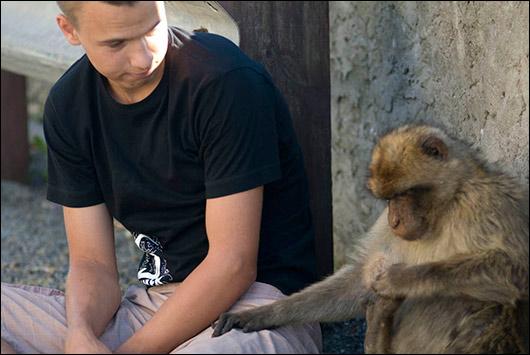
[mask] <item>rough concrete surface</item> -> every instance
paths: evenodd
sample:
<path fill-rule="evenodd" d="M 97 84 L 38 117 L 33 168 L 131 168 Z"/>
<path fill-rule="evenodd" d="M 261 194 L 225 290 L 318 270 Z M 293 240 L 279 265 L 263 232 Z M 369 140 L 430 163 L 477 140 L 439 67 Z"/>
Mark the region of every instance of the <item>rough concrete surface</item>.
<path fill-rule="evenodd" d="M 367 169 L 371 150 L 378 136 L 390 128 L 404 123 L 421 121 L 433 123 L 446 128 L 449 134 L 462 139 L 481 151 L 488 161 L 497 162 L 507 171 L 528 183 L 528 124 L 528 90 L 529 2 L 355 2 L 333 1 L 330 5 L 330 19 L 333 205 L 335 258 L 336 267 L 344 263 L 347 254 L 354 250 L 355 238 L 369 228 L 383 208 L 383 203 L 374 201 L 365 187 Z"/>

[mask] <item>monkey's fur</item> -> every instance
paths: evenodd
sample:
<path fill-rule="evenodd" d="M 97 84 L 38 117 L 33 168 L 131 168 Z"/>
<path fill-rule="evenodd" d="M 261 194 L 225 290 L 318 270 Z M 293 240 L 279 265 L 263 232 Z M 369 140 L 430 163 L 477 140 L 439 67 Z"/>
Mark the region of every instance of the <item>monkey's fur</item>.
<path fill-rule="evenodd" d="M 484 163 L 464 144 L 446 135 L 442 130 L 428 126 L 404 126 L 393 131 L 381 138 L 372 153 L 368 186 L 375 197 L 388 200 L 388 206 L 362 240 L 351 263 L 343 267 L 333 275 L 297 293 L 271 304 L 235 313 L 225 313 L 218 319 L 213 336 L 218 336 L 236 327 L 246 332 L 296 323 L 341 321 L 364 315 L 368 307 L 366 352 L 427 353 L 528 352 L 527 336 L 528 332 L 528 272 L 529 250 L 528 193 L 516 180 Z"/>

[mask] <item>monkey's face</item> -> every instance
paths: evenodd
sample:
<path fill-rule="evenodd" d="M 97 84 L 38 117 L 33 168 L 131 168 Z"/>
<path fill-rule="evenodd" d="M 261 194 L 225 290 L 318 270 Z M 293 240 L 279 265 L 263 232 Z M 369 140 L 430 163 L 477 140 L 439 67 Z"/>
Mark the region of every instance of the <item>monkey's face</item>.
<path fill-rule="evenodd" d="M 426 126 L 406 126 L 393 131 L 381 138 L 373 151 L 370 166 L 370 176 L 368 182 L 368 187 L 375 197 L 388 200 L 388 224 L 395 235 L 406 240 L 416 240 L 422 238 L 432 225 L 429 217 L 436 201 L 436 192 L 444 183 L 449 150 L 445 142 L 446 137 L 440 130 Z"/>
<path fill-rule="evenodd" d="M 422 195 L 424 192 L 417 190 L 409 190 L 405 192 L 397 195 L 388 200 L 388 223 L 394 235 L 409 241 L 417 240 L 421 238 L 428 229 L 429 224 L 426 212 L 422 207 L 425 201 Z"/>

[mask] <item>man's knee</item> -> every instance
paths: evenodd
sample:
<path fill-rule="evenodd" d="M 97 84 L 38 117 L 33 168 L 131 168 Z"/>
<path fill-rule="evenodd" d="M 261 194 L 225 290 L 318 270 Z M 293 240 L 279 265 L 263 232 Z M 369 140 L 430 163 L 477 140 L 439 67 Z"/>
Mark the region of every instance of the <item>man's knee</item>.
<path fill-rule="evenodd" d="M 12 346 L 3 339 L 1 339 L 1 351 L 0 349 L 1 354 L 16 354 L 16 352 Z"/>

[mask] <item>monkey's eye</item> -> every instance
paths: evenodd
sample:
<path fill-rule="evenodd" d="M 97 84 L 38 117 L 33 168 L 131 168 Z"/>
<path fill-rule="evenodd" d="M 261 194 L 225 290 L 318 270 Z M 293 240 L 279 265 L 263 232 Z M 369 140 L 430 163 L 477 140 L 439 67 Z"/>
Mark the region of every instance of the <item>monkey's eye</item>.
<path fill-rule="evenodd" d="M 428 155 L 435 157 L 439 157 L 440 155 L 440 153 L 438 149 L 434 147 L 424 147 L 424 152 Z"/>
<path fill-rule="evenodd" d="M 403 193 L 405 194 L 413 196 L 417 196 L 424 195 L 432 190 L 432 187 L 429 185 L 419 185 L 412 187 Z"/>
<path fill-rule="evenodd" d="M 430 136 L 425 139 L 421 145 L 422 152 L 427 155 L 439 160 L 443 160 L 447 159 L 448 149 L 445 143 L 440 139 L 434 136 Z"/>

